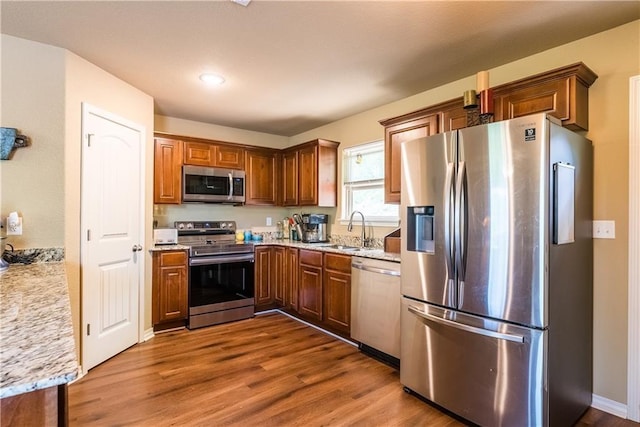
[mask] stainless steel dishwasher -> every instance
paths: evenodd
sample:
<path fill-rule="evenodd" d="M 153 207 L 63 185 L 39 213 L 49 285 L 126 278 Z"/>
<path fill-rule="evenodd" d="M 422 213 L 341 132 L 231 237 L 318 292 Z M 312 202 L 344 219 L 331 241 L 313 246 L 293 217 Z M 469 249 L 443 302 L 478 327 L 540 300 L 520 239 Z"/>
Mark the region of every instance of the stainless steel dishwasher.
<path fill-rule="evenodd" d="M 352 260 L 351 331 L 351 337 L 360 343 L 359 346 L 362 351 L 397 366 L 400 358 L 400 324 L 401 300 L 400 263 L 354 256 Z"/>

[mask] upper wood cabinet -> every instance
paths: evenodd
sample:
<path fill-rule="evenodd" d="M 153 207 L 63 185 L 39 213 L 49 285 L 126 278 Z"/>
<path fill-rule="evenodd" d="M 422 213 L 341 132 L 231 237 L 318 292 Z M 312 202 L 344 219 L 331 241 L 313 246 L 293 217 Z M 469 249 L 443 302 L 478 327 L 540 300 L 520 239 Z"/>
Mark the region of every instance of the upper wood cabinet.
<path fill-rule="evenodd" d="M 598 76 L 582 63 L 577 63 L 492 88 L 494 107 L 494 122 L 536 113 L 545 112 L 561 120 L 563 125 L 574 130 L 588 130 L 588 89 Z M 467 112 L 464 110 L 462 96 L 451 100 L 399 116 L 379 121 L 385 128 L 385 203 L 400 203 L 401 183 L 400 144 L 405 141 L 442 132 L 464 128 L 467 124 Z"/>
<path fill-rule="evenodd" d="M 285 151 L 282 156 L 282 204 L 285 206 L 298 206 L 298 189 L 299 185 L 298 180 L 298 150 L 293 150 L 291 151 Z"/>
<path fill-rule="evenodd" d="M 561 68 L 503 85 L 494 88 L 494 120 L 499 121 L 537 113 L 546 112 L 562 121 L 563 126 L 575 130 L 588 130 L 588 90 L 598 76 L 581 62 L 570 66 Z"/>
<path fill-rule="evenodd" d="M 246 197 L 245 204 L 250 205 L 274 205 L 278 204 L 278 198 L 279 180 L 280 176 L 278 166 L 279 153 L 275 150 L 267 149 L 247 149 L 245 153 L 246 158 L 245 162 L 246 168 Z"/>
<path fill-rule="evenodd" d="M 285 150 L 283 154 L 283 168 L 282 172 L 283 192 L 283 206 L 310 206 L 333 207 L 337 206 L 337 152 L 338 142 L 321 139 L 317 139 Z"/>
<path fill-rule="evenodd" d="M 188 165 L 203 166 L 237 169 L 244 169 L 244 148 L 235 146 L 219 144 L 207 142 L 193 141 L 185 141 L 184 146 L 184 164 Z"/>
<path fill-rule="evenodd" d="M 184 143 L 184 165 L 205 166 L 213 166 L 214 160 L 215 150 L 213 145 L 208 143 L 188 141 Z"/>
<path fill-rule="evenodd" d="M 177 204 L 181 203 L 182 168 L 183 154 L 183 141 L 164 138 L 155 138 L 154 147 L 154 203 Z"/>
<path fill-rule="evenodd" d="M 428 116 L 416 118 L 399 122 L 394 124 L 391 120 L 382 123 L 385 127 L 385 203 L 400 203 L 401 183 L 401 154 L 400 150 L 402 142 L 435 134 L 438 130 L 438 114 L 433 114 Z"/>

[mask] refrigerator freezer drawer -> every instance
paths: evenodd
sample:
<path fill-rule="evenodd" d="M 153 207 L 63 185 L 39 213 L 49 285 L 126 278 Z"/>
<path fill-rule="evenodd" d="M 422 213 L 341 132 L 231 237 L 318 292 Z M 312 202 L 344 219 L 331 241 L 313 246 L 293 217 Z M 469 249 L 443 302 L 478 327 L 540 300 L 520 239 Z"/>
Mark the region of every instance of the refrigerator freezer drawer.
<path fill-rule="evenodd" d="M 545 357 L 549 332 L 521 327 L 441 308 L 403 297 L 401 317 L 401 383 L 415 392 L 441 406 L 479 425 L 530 426 L 548 426 L 548 402 L 546 386 L 547 370 Z"/>

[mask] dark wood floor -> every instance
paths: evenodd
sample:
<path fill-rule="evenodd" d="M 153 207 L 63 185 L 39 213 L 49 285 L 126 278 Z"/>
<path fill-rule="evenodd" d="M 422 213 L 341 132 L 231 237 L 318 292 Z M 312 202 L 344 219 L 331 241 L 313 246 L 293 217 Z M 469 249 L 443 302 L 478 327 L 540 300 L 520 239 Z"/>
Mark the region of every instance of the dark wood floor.
<path fill-rule="evenodd" d="M 361 353 L 354 347 L 281 314 L 273 313 L 238 322 L 190 331 L 176 331 L 158 335 L 149 341 L 135 346 L 93 369 L 84 377 L 69 387 L 69 418 L 71 426 L 218 426 L 227 425 L 260 426 L 459 426 L 463 424 L 402 390 L 396 370 Z M 614 427 L 639 425 L 590 408 L 578 425 Z"/>

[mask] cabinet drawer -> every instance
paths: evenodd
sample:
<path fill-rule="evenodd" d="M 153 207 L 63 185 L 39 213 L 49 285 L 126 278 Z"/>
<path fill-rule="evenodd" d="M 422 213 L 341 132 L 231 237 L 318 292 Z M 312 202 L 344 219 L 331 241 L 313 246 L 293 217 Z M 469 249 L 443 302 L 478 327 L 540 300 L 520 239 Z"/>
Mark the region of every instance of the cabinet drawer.
<path fill-rule="evenodd" d="M 160 252 L 160 262 L 161 266 L 179 266 L 186 265 L 187 258 L 185 251 L 172 251 L 168 252 Z"/>
<path fill-rule="evenodd" d="M 351 272 L 351 256 L 347 255 L 334 254 L 330 253 L 325 253 L 325 268 L 328 269 L 349 273 Z"/>
<path fill-rule="evenodd" d="M 300 249 L 299 255 L 300 263 L 309 265 L 321 267 L 322 263 L 323 253 L 318 251 L 306 250 Z"/>

